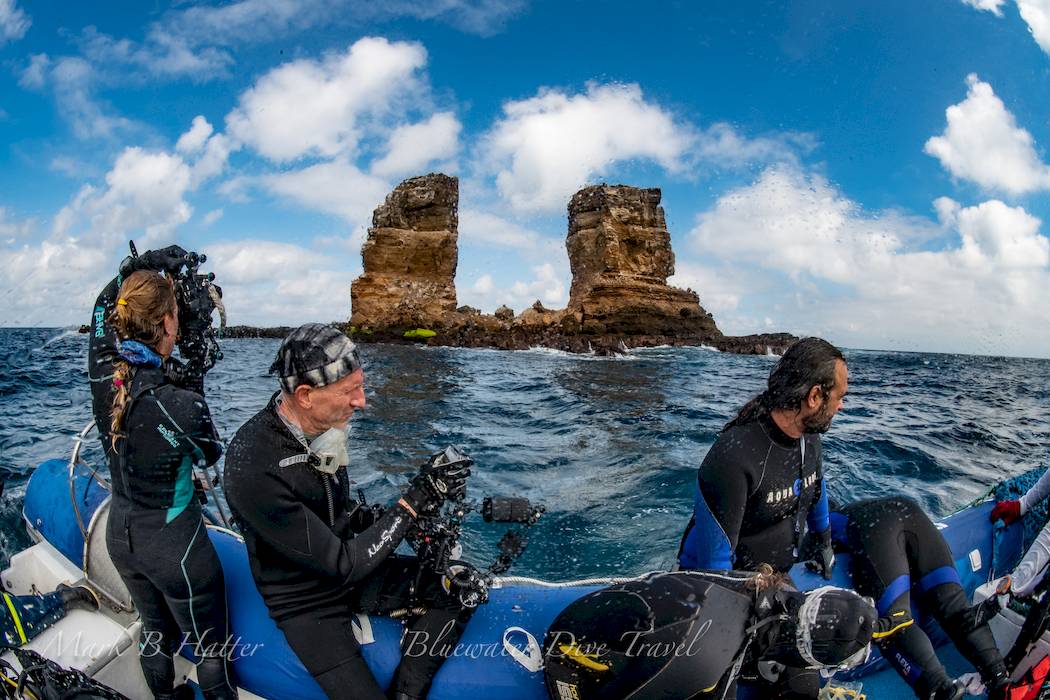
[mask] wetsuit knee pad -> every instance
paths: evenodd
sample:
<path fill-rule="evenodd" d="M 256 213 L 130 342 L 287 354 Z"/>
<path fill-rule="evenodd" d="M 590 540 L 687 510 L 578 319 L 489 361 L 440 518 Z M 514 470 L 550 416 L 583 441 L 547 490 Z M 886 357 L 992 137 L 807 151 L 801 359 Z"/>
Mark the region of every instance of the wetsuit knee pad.
<path fill-rule="evenodd" d="M 197 666 L 197 674 L 198 682 L 205 700 L 232 700 L 237 698 L 236 684 L 233 680 L 230 665 L 226 658 L 221 656 L 206 656 L 201 659 Z"/>

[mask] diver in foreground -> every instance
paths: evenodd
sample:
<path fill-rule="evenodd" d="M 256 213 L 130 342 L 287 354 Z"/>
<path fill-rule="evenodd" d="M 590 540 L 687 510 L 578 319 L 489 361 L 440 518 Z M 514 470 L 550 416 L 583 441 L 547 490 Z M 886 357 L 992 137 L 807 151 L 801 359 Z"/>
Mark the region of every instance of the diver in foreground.
<path fill-rule="evenodd" d="M 770 564 L 776 572 L 785 573 L 798 561 L 814 560 L 825 579 L 830 579 L 834 561 L 828 517 L 828 502 L 822 462 L 821 433 L 828 430 L 848 390 L 848 370 L 841 351 L 820 338 L 805 338 L 790 346 L 771 371 L 766 390 L 749 401 L 721 431 L 699 467 L 693 514 L 681 539 L 678 555 L 679 569 L 755 570 L 760 564 Z M 815 698 L 820 688 L 815 674 L 788 668 L 767 692 L 784 698 Z"/>
<path fill-rule="evenodd" d="M 736 416 L 722 430 L 699 467 L 694 512 L 683 535 L 677 557 L 680 569 L 752 570 L 765 562 L 783 574 L 809 553 L 819 561 L 824 578 L 829 578 L 834 559 L 831 546 L 820 434 L 827 431 L 848 390 L 848 371 L 842 353 L 820 338 L 805 338 L 790 346 L 769 374 L 767 389 L 744 405 Z M 810 551 L 801 551 L 805 532 L 811 535 Z"/>
<path fill-rule="evenodd" d="M 172 655 L 184 642 L 198 651 L 197 679 L 206 700 L 228 700 L 238 697 L 225 650 L 229 637 L 224 580 L 219 560 L 208 538 L 193 480 L 193 468 L 214 465 L 223 451 L 203 396 L 203 374 L 188 382 L 185 366 L 170 357 L 180 336 L 180 317 L 174 277 L 195 259 L 177 245 L 125 259 L 120 274 L 103 289 L 94 307 L 88 357 L 94 416 L 111 473 L 112 499 L 106 533 L 107 549 L 142 619 L 140 661 L 147 685 L 157 700 L 179 700 L 193 696 L 186 684 L 176 687 Z"/>
<path fill-rule="evenodd" d="M 853 583 L 858 593 L 872 597 L 876 602 L 878 614 L 892 623 L 886 630 L 876 633 L 873 638 L 884 656 L 921 699 L 946 700 L 962 697 L 964 690 L 948 676 L 924 631 L 912 620 L 912 593 L 919 595 L 921 607 L 935 618 L 961 653 L 978 670 L 992 700 L 1005 699 L 1010 677 L 989 626 L 970 605 L 957 573 L 951 552 L 942 535 L 917 503 L 903 496 L 859 500 L 831 513 L 833 541 L 851 554 Z"/>
<path fill-rule="evenodd" d="M 736 698 L 738 679 L 760 677 L 776 667 L 804 668 L 827 675 L 866 661 L 871 638 L 891 622 L 879 619 L 870 601 L 848 590 L 828 586 L 802 594 L 790 587 L 786 578 L 765 567 L 763 573 L 698 571 L 661 573 L 601 589 L 570 604 L 551 625 L 544 642 L 545 679 L 551 700 L 570 698 L 581 700 L 655 700 L 659 698 L 709 698 L 719 700 Z M 781 697 L 760 691 L 759 697 Z"/>
<path fill-rule="evenodd" d="M 369 508 L 350 497 L 346 430 L 352 413 L 366 407 L 363 368 L 355 345 L 342 332 L 323 324 L 306 324 L 293 331 L 282 343 L 270 371 L 278 374 L 280 387 L 267 406 L 242 426 L 231 441 L 225 463 L 225 486 L 229 502 L 244 536 L 253 577 L 270 613 L 298 657 L 330 699 L 382 700 L 385 696 L 362 657 L 350 623 L 357 612 L 408 617 L 407 636 L 417 653 L 404 655 L 389 689 L 390 697 L 405 700 L 424 698 L 438 669 L 455 646 L 472 611 L 443 589 L 437 574 L 419 566 L 417 559 L 392 554 L 416 523 L 464 488 L 471 461 L 451 448 L 433 458 L 396 503 L 387 509 Z"/>

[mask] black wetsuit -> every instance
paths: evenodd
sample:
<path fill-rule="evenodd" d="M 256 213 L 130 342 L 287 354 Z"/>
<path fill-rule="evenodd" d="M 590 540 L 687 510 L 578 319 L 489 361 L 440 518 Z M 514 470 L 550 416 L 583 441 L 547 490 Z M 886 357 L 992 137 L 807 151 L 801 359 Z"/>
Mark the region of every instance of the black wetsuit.
<path fill-rule="evenodd" d="M 936 527 L 916 502 L 903 496 L 863 500 L 850 504 L 831 514 L 833 541 L 851 554 L 854 588 L 860 593 L 874 598 L 880 616 L 901 621 L 877 640 L 884 655 L 914 689 L 918 697 L 924 698 L 949 684 L 950 680 L 934 651 L 929 639 L 911 617 L 912 594 L 919 596 L 923 608 L 937 620 L 959 650 L 980 672 L 985 681 L 1005 680 L 1005 666 L 987 624 L 974 624 L 974 617 L 954 564 L 950 549 Z"/>
<path fill-rule="evenodd" d="M 230 444 L 225 463 L 225 487 L 229 503 L 245 538 L 253 576 L 271 615 L 306 668 L 330 698 L 380 699 L 385 697 L 361 655 L 349 621 L 355 613 L 389 613 L 408 604 L 415 559 L 391 555 L 414 523 L 403 507 L 395 506 L 378 516 L 349 497 L 349 479 L 344 467 L 331 476 L 318 471 L 305 457 L 307 450 L 278 414 L 276 393 L 267 406 L 239 429 Z M 412 620 L 406 640 L 428 640 L 426 652 L 404 657 L 395 676 L 392 687 L 412 697 L 424 697 L 446 653 L 453 648 L 471 612 L 443 592 L 435 575 L 424 576 L 416 596 L 427 608 L 427 613 Z"/>
<path fill-rule="evenodd" d="M 139 656 L 147 684 L 155 696 L 172 692 L 174 681 L 173 655 L 185 644 L 201 659 L 196 673 L 205 698 L 234 698 L 237 694 L 223 650 L 229 639 L 224 581 L 220 562 L 207 536 L 192 477 L 193 467 L 209 466 L 217 461 L 223 451 L 202 395 L 171 384 L 160 367 L 134 366 L 128 385 L 130 396 L 124 418 L 125 438 L 119 439 L 114 451 L 110 438 L 113 363 L 118 357 L 115 335 L 105 322 L 115 301 L 116 279 L 107 286 L 96 302 L 88 357 L 96 424 L 109 462 L 113 492 L 106 534 L 108 551 L 130 593 L 143 625 Z"/>
<path fill-rule="evenodd" d="M 763 562 L 784 573 L 797 561 L 797 551 L 805 523 L 814 533 L 827 530 L 827 497 L 823 477 L 820 435 L 808 434 L 801 439 L 790 438 L 780 430 L 769 416 L 765 415 L 745 424 L 730 427 L 719 435 L 700 467 L 693 515 L 682 538 L 678 555 L 679 566 L 683 569 L 753 570 Z"/>

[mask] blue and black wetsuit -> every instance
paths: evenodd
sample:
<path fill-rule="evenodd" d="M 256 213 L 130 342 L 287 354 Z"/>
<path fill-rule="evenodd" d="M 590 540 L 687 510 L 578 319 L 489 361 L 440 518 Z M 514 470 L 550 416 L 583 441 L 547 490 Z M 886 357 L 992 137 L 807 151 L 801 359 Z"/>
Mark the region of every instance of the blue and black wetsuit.
<path fill-rule="evenodd" d="M 987 624 L 977 624 L 956 570 L 949 547 L 936 527 L 915 501 L 901 496 L 863 500 L 848 505 L 831 514 L 833 542 L 851 554 L 853 583 L 857 592 L 874 598 L 879 615 L 900 622 L 876 639 L 884 655 L 921 698 L 951 696 L 951 681 L 936 655 L 928 637 L 912 619 L 912 595 L 917 596 L 922 607 L 936 619 L 962 654 L 975 666 L 988 686 L 993 688 L 1006 683 L 1005 665 Z"/>
<path fill-rule="evenodd" d="M 765 562 L 781 572 L 787 572 L 798 558 L 798 547 L 805 525 L 813 532 L 825 532 L 828 526 L 827 496 L 823 476 L 820 435 L 806 434 L 800 439 L 791 438 L 781 431 L 767 414 L 749 422 L 729 427 L 718 436 L 700 467 L 693 515 L 682 538 L 678 555 L 679 566 L 683 569 L 753 570 Z"/>
<path fill-rule="evenodd" d="M 115 302 L 116 279 L 104 289 L 95 306 L 88 360 L 95 420 L 109 464 L 113 492 L 106 533 L 108 551 L 130 593 L 143 623 L 139 657 L 149 689 L 158 697 L 169 697 L 175 680 L 172 656 L 185 644 L 201 659 L 197 673 L 205 698 L 218 700 L 237 697 L 224 650 L 230 638 L 222 567 L 207 534 L 193 482 L 193 468 L 214 465 L 223 451 L 203 396 L 170 383 L 160 366 L 134 366 L 129 381 L 129 399 L 124 418 L 125 434 L 113 448 L 110 437 L 113 362 L 119 358 L 115 335 L 106 320 Z"/>

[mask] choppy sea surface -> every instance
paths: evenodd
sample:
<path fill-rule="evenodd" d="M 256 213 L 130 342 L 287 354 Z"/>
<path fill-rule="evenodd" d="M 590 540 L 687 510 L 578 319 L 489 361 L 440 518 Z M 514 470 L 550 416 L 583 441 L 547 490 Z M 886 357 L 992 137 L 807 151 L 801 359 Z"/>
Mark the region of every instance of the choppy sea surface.
<path fill-rule="evenodd" d="M 368 409 L 356 415 L 351 436 L 351 477 L 372 501 L 389 502 L 428 454 L 454 442 L 476 460 L 469 496 L 523 495 L 546 505 L 547 513 L 531 531 L 529 548 L 510 572 L 561 580 L 603 574 L 629 574 L 670 567 L 692 507 L 697 467 L 722 425 L 762 386 L 775 358 L 731 355 L 698 348 L 654 348 L 615 358 L 580 356 L 545 350 L 514 351 L 368 345 L 361 349 L 366 364 Z M 998 480 L 1047 463 L 1050 444 L 1050 361 L 849 350 L 850 392 L 825 441 L 824 460 L 832 494 L 840 500 L 899 492 L 919 499 L 932 515 L 945 515 L 981 496 Z M 58 329 L 0 329 L 0 471 L 6 486 L 0 505 L 0 564 L 29 543 L 20 514 L 25 485 L 35 465 L 50 457 L 69 457 L 73 436 L 91 420 L 86 364 L 87 336 Z M 265 403 L 277 385 L 266 372 L 279 342 L 274 339 L 223 340 L 224 359 L 208 376 L 207 399 L 224 440 Z M 465 527 L 465 557 L 487 566 L 505 526 L 486 524 L 473 515 Z M 97 439 L 84 453 L 87 462 L 103 466 Z"/>

